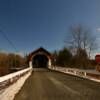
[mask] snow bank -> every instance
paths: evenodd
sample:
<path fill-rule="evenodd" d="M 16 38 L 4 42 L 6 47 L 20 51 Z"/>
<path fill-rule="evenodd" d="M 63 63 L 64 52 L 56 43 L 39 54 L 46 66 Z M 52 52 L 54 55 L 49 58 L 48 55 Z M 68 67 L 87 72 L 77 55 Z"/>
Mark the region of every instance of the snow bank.
<path fill-rule="evenodd" d="M 49 69 L 57 71 L 68 74 L 80 77 L 88 79 L 96 82 L 100 82 L 100 73 L 96 71 L 90 70 L 83 70 L 72 68 L 59 67 L 53 66 L 55 67 L 50 67 Z"/>
<path fill-rule="evenodd" d="M 13 100 L 16 94 L 17 93 L 18 93 L 21 88 L 24 84 L 26 79 L 31 75 L 31 71 L 29 72 L 20 78 L 13 84 L 9 86 L 9 87 L 4 90 L 3 91 L 0 95 L 0 100 Z"/>

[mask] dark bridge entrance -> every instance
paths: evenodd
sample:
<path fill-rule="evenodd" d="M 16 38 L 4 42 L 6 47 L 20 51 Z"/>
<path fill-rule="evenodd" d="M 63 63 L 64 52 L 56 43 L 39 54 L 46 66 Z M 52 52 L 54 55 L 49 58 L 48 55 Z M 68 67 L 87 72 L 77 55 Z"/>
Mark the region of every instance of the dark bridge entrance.
<path fill-rule="evenodd" d="M 47 68 L 51 66 L 51 60 L 52 56 L 51 55 L 48 51 L 41 47 L 41 48 L 38 49 L 29 54 L 29 66 L 35 68 Z"/>
<path fill-rule="evenodd" d="M 40 54 L 38 54 L 35 56 L 34 57 L 32 60 L 32 66 L 35 68 L 47 68 L 48 66 L 48 60 L 47 56 Z"/>

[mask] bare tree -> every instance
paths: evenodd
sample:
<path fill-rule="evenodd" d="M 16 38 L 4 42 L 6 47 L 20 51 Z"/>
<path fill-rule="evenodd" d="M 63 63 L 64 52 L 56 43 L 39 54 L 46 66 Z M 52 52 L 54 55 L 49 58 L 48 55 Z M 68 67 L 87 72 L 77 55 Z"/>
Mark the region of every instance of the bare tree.
<path fill-rule="evenodd" d="M 96 41 L 96 39 L 93 35 L 91 31 L 86 27 L 82 25 L 76 25 L 78 26 L 74 26 L 70 27 L 69 32 L 69 36 L 65 41 L 66 44 L 71 50 L 76 51 L 80 49 L 82 49 L 86 51 L 89 57 L 90 57 L 92 50 L 94 50 L 96 47 L 95 39 Z"/>

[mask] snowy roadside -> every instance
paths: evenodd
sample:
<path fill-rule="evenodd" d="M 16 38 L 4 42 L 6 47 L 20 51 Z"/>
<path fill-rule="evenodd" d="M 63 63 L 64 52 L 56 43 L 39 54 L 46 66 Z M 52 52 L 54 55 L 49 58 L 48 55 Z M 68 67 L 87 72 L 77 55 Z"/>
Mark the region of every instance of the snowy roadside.
<path fill-rule="evenodd" d="M 16 82 L 4 90 L 3 91 L 0 95 L 0 100 L 13 100 L 15 95 L 16 95 L 24 84 L 27 79 L 31 74 L 31 71 L 29 72 L 16 81 Z"/>
<path fill-rule="evenodd" d="M 67 74 L 73 75 L 76 76 L 83 78 L 85 78 L 96 82 L 100 82 L 100 73 L 94 70 L 84 70 L 73 68 L 57 67 L 56 66 L 48 68 L 52 70 L 53 70 Z"/>

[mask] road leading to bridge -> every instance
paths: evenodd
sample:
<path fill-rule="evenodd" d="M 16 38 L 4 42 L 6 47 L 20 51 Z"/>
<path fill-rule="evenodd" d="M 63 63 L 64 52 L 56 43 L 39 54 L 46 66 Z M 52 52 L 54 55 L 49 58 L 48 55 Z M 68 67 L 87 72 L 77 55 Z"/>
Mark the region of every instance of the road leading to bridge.
<path fill-rule="evenodd" d="M 47 70 L 45 71 L 37 71 L 33 72 L 33 73 L 28 79 L 25 83 L 24 85 L 18 94 L 16 95 L 14 100 L 100 100 L 100 84 L 95 82 L 94 82 L 84 79 L 72 76 L 57 72 L 53 71 L 49 71 Z"/>

